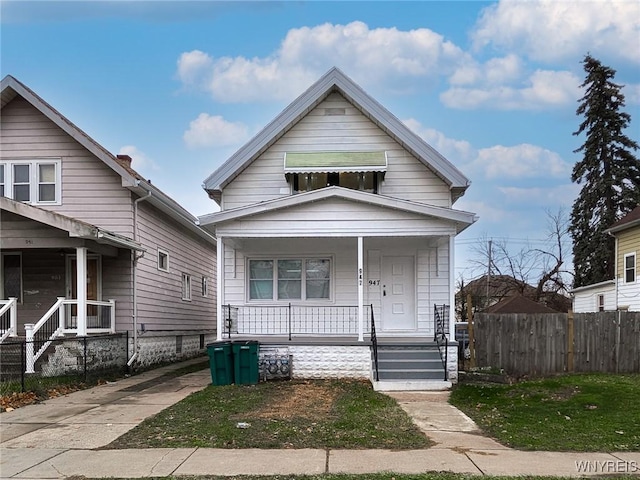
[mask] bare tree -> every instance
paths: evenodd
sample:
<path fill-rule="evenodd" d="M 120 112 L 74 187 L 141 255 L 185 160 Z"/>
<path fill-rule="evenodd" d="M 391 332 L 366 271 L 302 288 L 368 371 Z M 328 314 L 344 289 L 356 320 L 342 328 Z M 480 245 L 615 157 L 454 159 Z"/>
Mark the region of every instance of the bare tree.
<path fill-rule="evenodd" d="M 547 235 L 545 240 L 533 242 L 518 240 L 482 238 L 472 247 L 474 258 L 471 262 L 476 267 L 473 269 L 475 280 L 469 281 L 459 280 L 459 302 L 471 292 L 474 310 L 482 310 L 505 297 L 515 294 L 523 295 L 535 301 L 545 303 L 552 308 L 560 310 L 566 308 L 566 301 L 562 298 L 567 292 L 572 280 L 572 273 L 565 268 L 565 259 L 571 247 L 568 230 L 569 220 L 567 214 L 562 208 L 556 212 L 546 211 L 547 221 L 546 229 Z M 558 301 L 564 301 L 565 305 L 559 305 Z M 459 318 L 465 317 L 463 313 Z"/>

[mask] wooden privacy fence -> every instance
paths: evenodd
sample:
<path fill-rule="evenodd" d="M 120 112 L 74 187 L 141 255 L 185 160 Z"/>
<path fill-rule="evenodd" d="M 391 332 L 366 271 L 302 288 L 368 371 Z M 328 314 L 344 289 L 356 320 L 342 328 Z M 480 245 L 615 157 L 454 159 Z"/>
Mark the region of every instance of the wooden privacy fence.
<path fill-rule="evenodd" d="M 513 375 L 540 375 L 565 372 L 581 372 L 640 373 L 640 312 L 613 311 L 613 312 L 554 314 L 478 314 L 474 315 L 475 362 L 478 367 L 498 367 Z"/>

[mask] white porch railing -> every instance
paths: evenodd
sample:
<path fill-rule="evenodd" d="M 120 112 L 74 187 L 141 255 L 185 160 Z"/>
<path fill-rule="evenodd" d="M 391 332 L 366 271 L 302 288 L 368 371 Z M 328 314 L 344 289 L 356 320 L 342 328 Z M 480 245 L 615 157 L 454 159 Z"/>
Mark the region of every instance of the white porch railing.
<path fill-rule="evenodd" d="M 7 300 L 0 300 L 0 343 L 9 337 L 13 337 L 17 336 L 17 298 L 11 297 Z"/>
<path fill-rule="evenodd" d="M 54 339 L 69 334 L 79 334 L 77 319 L 78 300 L 59 297 L 56 302 L 42 317 L 36 324 L 25 324 L 26 342 L 26 373 L 34 373 L 35 363 L 46 350 Z M 87 300 L 86 305 L 86 333 L 115 333 L 115 300 L 103 301 Z"/>

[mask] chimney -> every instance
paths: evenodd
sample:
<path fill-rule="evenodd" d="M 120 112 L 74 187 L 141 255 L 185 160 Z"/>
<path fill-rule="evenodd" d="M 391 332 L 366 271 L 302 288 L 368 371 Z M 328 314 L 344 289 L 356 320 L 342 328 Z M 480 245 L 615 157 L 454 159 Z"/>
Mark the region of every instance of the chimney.
<path fill-rule="evenodd" d="M 130 168 L 131 166 L 132 159 L 129 155 L 123 154 L 117 154 L 117 159 L 121 161 L 125 166 Z"/>

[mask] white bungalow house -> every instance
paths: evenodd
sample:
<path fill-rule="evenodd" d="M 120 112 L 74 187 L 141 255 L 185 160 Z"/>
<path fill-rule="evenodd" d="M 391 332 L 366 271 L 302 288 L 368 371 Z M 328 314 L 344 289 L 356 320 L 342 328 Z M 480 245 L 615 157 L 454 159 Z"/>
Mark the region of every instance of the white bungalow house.
<path fill-rule="evenodd" d="M 25 85 L 8 75 L 1 84 L 0 171 L 1 243 L 0 268 L 0 343 L 27 336 L 36 342 L 35 356 L 55 337 L 84 337 L 95 334 L 128 334 L 127 362 L 135 368 L 203 354 L 205 343 L 215 339 L 216 313 L 215 288 L 215 239 L 197 225 L 196 218 L 131 168 L 131 158 L 124 155 L 113 155 L 97 143 Z"/>
<path fill-rule="evenodd" d="M 583 286 L 572 290 L 573 300 L 573 311 L 578 312 L 590 312 L 619 310 L 640 311 L 640 281 L 638 277 L 638 253 L 640 249 L 640 206 L 637 206 L 608 229 L 607 232 L 615 238 L 615 271 L 613 279 L 590 285 Z"/>
<path fill-rule="evenodd" d="M 454 237 L 476 221 L 474 214 L 451 208 L 469 186 L 469 180 L 451 163 L 420 138 L 337 68 L 331 69 L 205 180 L 203 187 L 222 210 L 200 217 L 200 225 L 217 237 L 218 339 L 250 339 L 260 341 L 260 351 L 285 351 L 291 356 L 293 376 L 305 377 L 372 377 L 377 388 L 425 388 L 425 381 L 444 386 L 457 379 L 457 346 L 448 332 L 453 332 L 454 270 Z"/>

